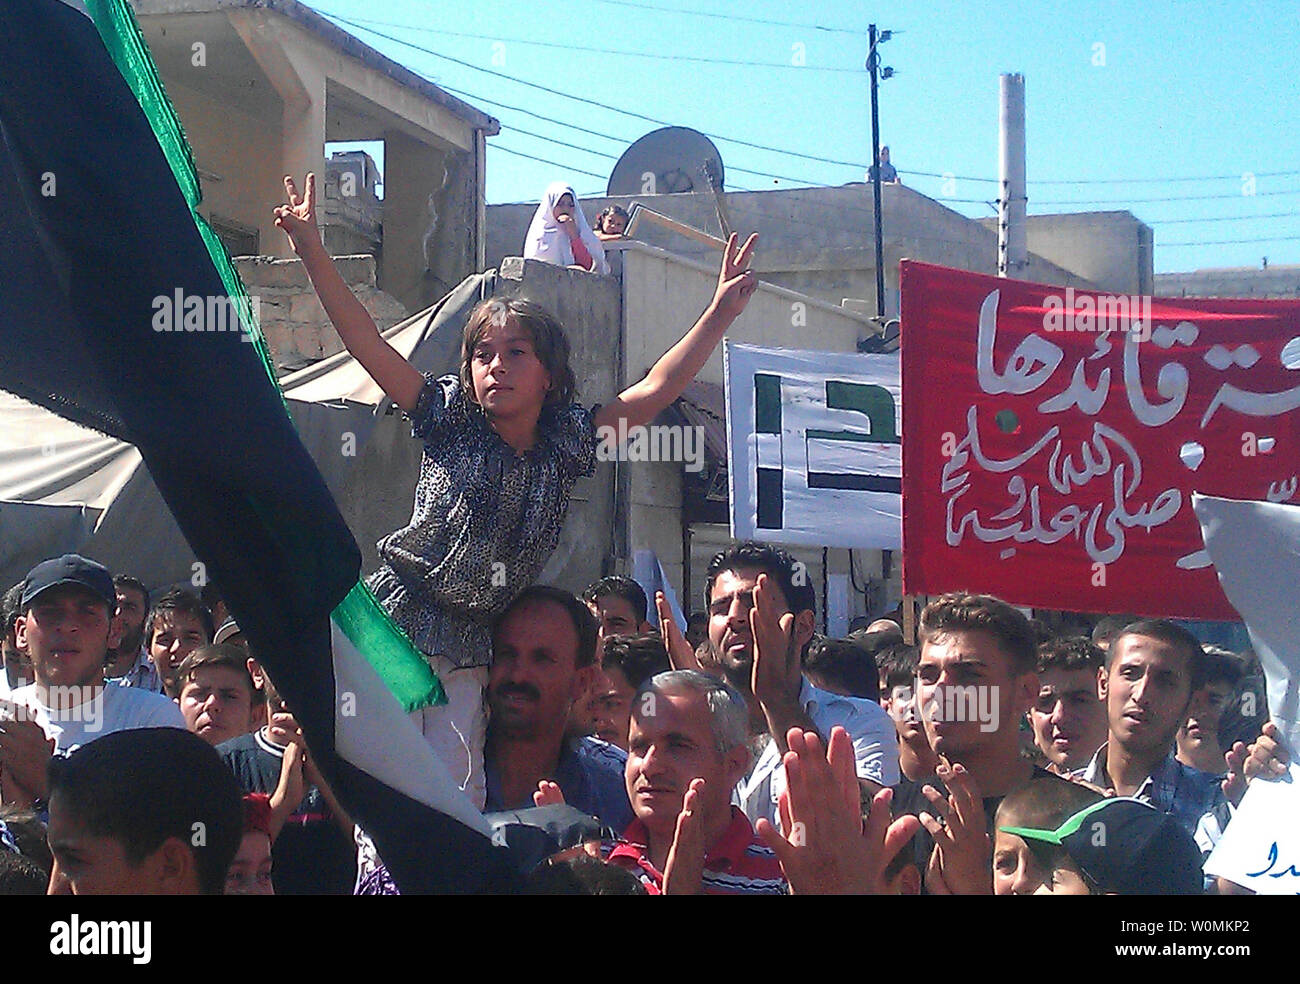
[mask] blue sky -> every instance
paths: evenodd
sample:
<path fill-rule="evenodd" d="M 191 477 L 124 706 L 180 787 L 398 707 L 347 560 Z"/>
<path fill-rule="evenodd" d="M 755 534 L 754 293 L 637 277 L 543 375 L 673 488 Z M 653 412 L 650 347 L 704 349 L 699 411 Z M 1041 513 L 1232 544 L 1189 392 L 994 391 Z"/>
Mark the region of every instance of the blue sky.
<path fill-rule="evenodd" d="M 488 141 L 488 202 L 535 201 L 549 181 L 564 177 L 582 194 L 602 194 L 617 157 L 636 139 L 663 123 L 693 127 L 712 137 L 725 161 L 727 190 L 785 188 L 862 180 L 870 145 L 869 85 L 864 66 L 868 20 L 895 34 L 880 50 L 896 74 L 880 88 L 881 130 L 904 182 L 970 216 L 993 215 L 998 157 L 998 76 L 1007 71 L 1025 75 L 1030 213 L 1127 209 L 1156 230 L 1156 272 L 1223 266 L 1300 263 L 1300 138 L 1295 53 L 1300 47 L 1300 7 L 1289 3 L 897 3 L 878 6 L 842 0 L 795 6 L 779 0 L 711 3 L 688 0 L 486 0 L 467 5 L 427 0 L 308 0 L 309 4 L 376 48 L 501 120 L 502 133 Z M 518 79 L 650 118 L 645 120 L 513 82 Z M 582 48 L 644 53 L 653 57 L 607 54 Z"/>

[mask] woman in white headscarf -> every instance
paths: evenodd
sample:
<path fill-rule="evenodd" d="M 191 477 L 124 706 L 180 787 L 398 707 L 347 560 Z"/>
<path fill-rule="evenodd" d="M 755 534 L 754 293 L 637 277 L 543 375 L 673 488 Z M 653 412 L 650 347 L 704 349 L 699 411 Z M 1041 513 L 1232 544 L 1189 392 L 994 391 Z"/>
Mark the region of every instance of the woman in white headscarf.
<path fill-rule="evenodd" d="M 536 211 L 526 235 L 523 254 L 525 258 L 535 259 L 561 266 L 577 266 L 592 272 L 608 275 L 610 270 L 600 241 L 590 227 L 584 214 L 576 204 L 576 195 L 571 187 L 562 182 L 553 182 L 548 188 Z"/>

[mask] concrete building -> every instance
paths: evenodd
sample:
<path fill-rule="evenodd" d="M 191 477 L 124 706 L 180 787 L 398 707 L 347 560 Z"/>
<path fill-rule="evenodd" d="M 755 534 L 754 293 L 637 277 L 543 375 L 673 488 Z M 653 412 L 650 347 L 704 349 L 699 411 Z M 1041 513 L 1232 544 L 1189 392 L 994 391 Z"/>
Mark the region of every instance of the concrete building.
<path fill-rule="evenodd" d="M 864 183 L 837 187 L 726 193 L 725 202 L 733 228 L 761 235 L 753 267 L 764 280 L 839 305 L 844 298 L 868 299 L 873 313 L 876 283 L 871 186 Z M 1152 281 L 1151 230 L 1126 212 L 1031 216 L 1028 224 L 1029 262 L 1026 280 L 1127 294 L 1149 292 Z M 995 275 L 997 271 L 997 220 L 972 220 L 902 184 L 885 184 L 881 186 L 887 314 L 897 314 L 898 261 L 907 258 Z M 612 203 L 630 210 L 633 201 L 718 237 L 722 233 L 711 196 L 695 194 L 586 198 L 580 204 L 590 218 Z M 497 265 L 504 256 L 518 255 L 535 206 L 525 203 L 488 206 L 486 258 L 489 265 Z M 685 257 L 711 263 L 717 254 L 707 246 L 643 221 L 636 238 Z"/>
<path fill-rule="evenodd" d="M 296 0 L 132 0 L 132 5 L 195 155 L 205 197 L 200 210 L 236 254 L 291 255 L 284 235 L 274 227 L 271 209 L 284 200 L 283 175 L 318 174 L 318 198 L 325 197 L 325 143 L 382 139 L 386 152 L 382 244 L 377 256 L 377 286 L 412 311 L 430 305 L 483 263 L 485 138 L 499 132 L 498 122 L 371 48 Z M 353 252 L 353 243 L 341 242 L 326 229 L 326 239 L 342 252 Z"/>
<path fill-rule="evenodd" d="M 1282 265 L 1259 268 L 1209 268 L 1186 272 L 1176 272 L 1155 275 L 1155 293 L 1159 297 L 1216 297 L 1239 298 L 1300 298 L 1300 265 Z"/>

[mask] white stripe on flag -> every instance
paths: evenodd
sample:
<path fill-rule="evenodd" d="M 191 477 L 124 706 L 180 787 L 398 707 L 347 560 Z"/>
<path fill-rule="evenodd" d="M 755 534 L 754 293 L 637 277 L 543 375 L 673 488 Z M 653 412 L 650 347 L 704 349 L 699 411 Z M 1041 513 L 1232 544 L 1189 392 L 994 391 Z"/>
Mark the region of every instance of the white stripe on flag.
<path fill-rule="evenodd" d="M 331 618 L 331 639 L 335 686 L 335 749 L 343 759 L 391 788 L 490 837 L 491 827 L 453 780 L 424 737 L 365 658 Z"/>

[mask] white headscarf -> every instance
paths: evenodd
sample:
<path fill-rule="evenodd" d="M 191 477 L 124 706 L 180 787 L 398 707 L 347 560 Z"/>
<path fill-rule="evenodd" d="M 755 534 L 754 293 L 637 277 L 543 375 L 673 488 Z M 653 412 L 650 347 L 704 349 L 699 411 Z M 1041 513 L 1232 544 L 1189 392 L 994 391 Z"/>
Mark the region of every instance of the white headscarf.
<path fill-rule="evenodd" d="M 534 215 L 525 238 L 523 257 L 563 266 L 576 265 L 568 235 L 556 220 L 554 213 L 555 204 L 566 192 L 574 201 L 574 219 L 583 242 L 594 261 L 593 272 L 608 275 L 610 271 L 601 243 L 590 227 L 572 188 L 561 181 L 550 184 Z"/>

